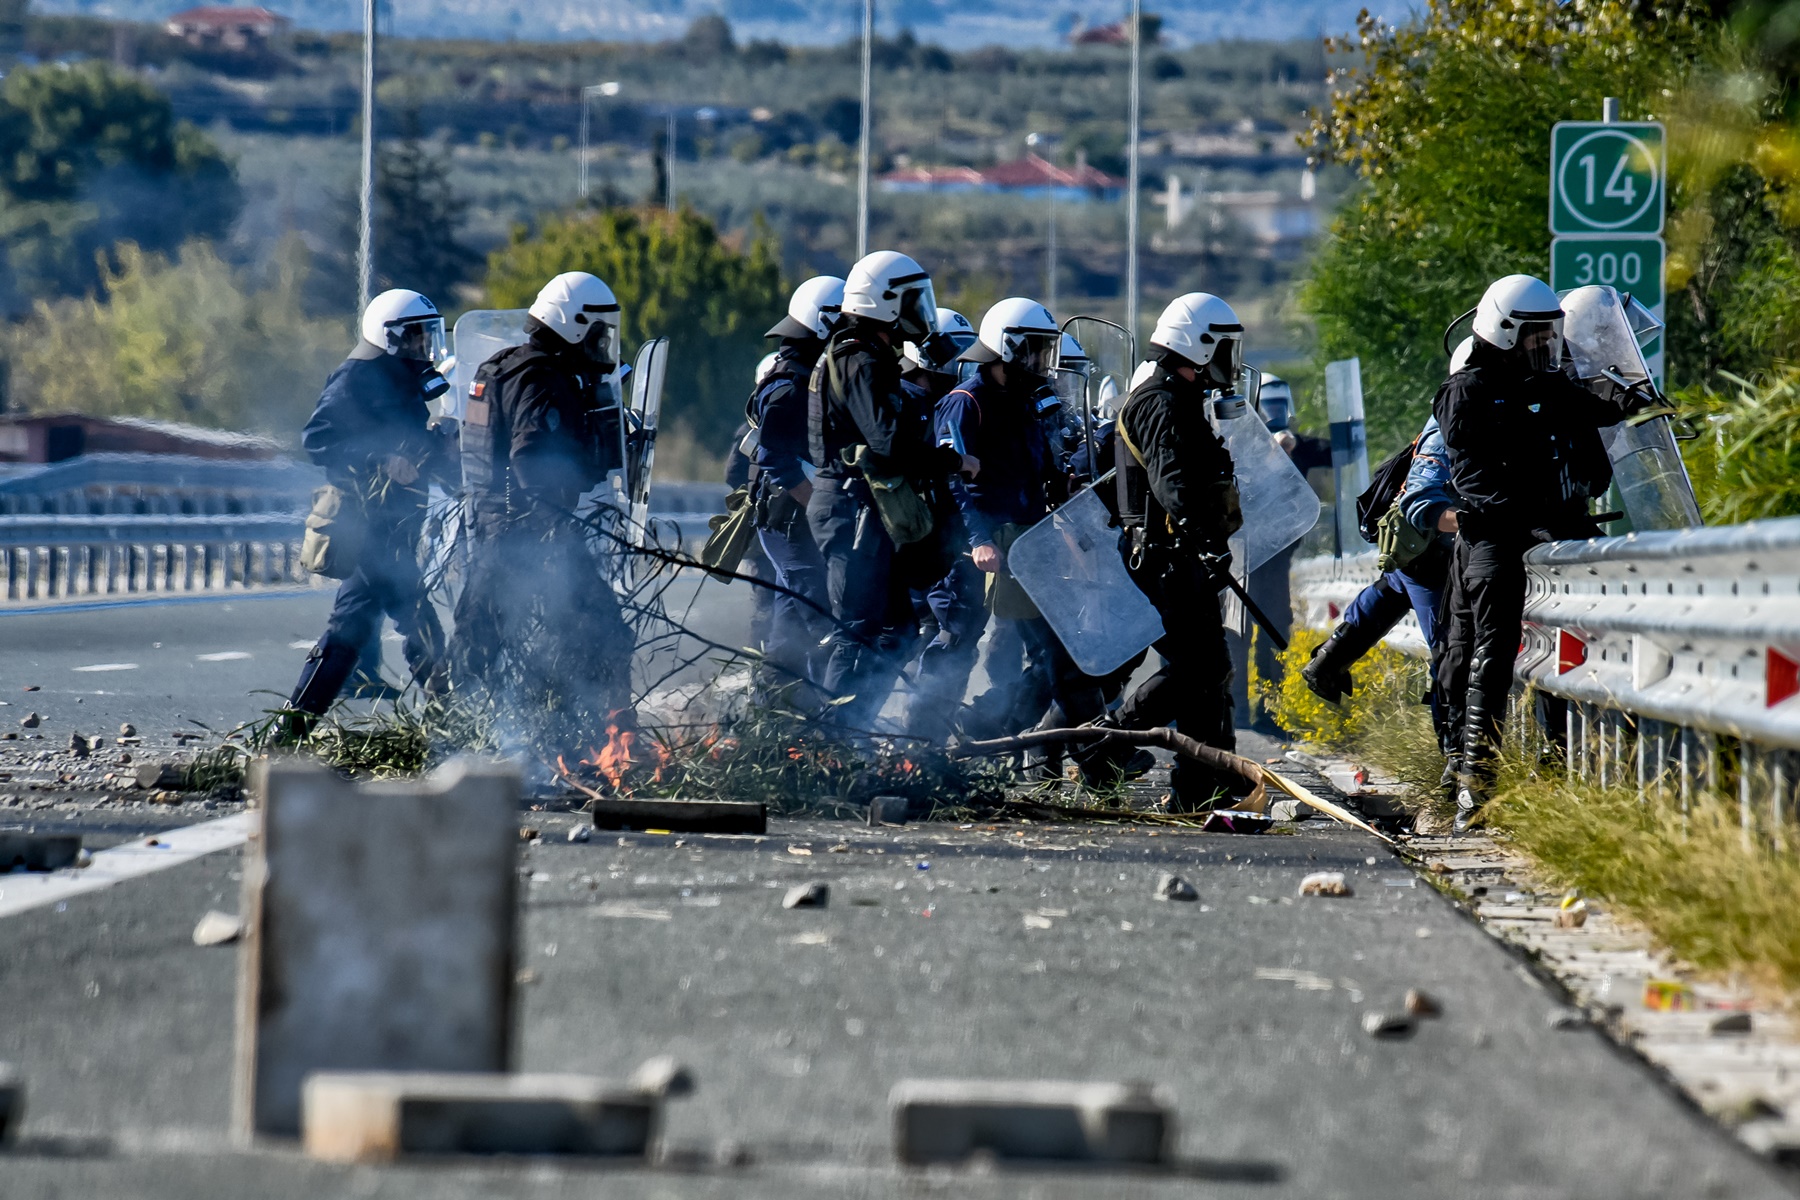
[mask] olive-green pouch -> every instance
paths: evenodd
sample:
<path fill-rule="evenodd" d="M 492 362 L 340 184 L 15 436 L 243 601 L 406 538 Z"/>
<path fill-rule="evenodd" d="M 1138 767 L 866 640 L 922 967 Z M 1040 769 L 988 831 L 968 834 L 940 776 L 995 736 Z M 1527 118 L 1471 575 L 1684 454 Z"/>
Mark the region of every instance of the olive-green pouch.
<path fill-rule="evenodd" d="M 310 572 L 332 579 L 344 579 L 355 571 L 366 539 L 368 523 L 361 507 L 336 485 L 327 484 L 314 491 L 312 509 L 306 519 L 301 551 L 301 566 Z"/>

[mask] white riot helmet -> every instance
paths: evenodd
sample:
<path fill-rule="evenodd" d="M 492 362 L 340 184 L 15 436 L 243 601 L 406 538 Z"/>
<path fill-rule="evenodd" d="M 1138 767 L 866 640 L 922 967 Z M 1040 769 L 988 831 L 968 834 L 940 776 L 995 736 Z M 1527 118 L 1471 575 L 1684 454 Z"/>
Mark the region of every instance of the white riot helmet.
<path fill-rule="evenodd" d="M 1261 376 L 1261 384 L 1257 405 L 1260 415 L 1272 433 L 1290 430 L 1293 420 L 1293 396 L 1291 386 L 1283 378 L 1264 372 Z"/>
<path fill-rule="evenodd" d="M 391 289 L 373 297 L 361 316 L 359 331 L 364 340 L 390 354 L 401 358 L 436 363 L 445 356 L 445 335 L 443 318 L 432 301 L 418 292 L 405 289 Z"/>
<path fill-rule="evenodd" d="M 919 342 L 936 330 L 937 299 L 929 274 L 912 258 L 894 251 L 879 251 L 865 256 L 853 265 L 846 279 L 842 310 L 845 315 L 896 326 L 905 339 Z"/>
<path fill-rule="evenodd" d="M 571 345 L 580 347 L 595 362 L 615 363 L 619 362 L 619 341 L 620 309 L 611 287 L 592 274 L 577 271 L 560 274 L 545 285 L 529 308 L 529 315 Z"/>
<path fill-rule="evenodd" d="M 998 301 L 983 317 L 977 342 L 961 355 L 965 360 L 978 363 L 1001 362 L 1047 381 L 1057 369 L 1063 335 L 1046 306 L 1028 298 L 1015 297 Z"/>
<path fill-rule="evenodd" d="M 792 294 L 786 316 L 767 331 L 766 337 L 827 339 L 841 321 L 845 281 L 839 277 L 820 275 L 802 282 Z"/>
<path fill-rule="evenodd" d="M 954 309 L 940 307 L 936 310 L 937 332 L 926 336 L 922 344 L 911 341 L 904 342 L 902 355 L 911 362 L 913 368 L 954 376 L 958 373 L 957 362 L 961 354 L 977 341 L 976 330 L 963 314 Z"/>
<path fill-rule="evenodd" d="M 1235 386 L 1242 358 L 1243 327 L 1232 307 L 1219 297 L 1208 293 L 1194 292 L 1178 297 L 1164 309 L 1149 340 L 1152 345 L 1174 353 L 1197 368 L 1203 382 L 1209 387 L 1228 388 Z"/>
<path fill-rule="evenodd" d="M 1515 274 L 1496 281 L 1488 287 L 1474 313 L 1473 331 L 1476 337 L 1502 351 L 1518 353 L 1533 370 L 1555 370 L 1561 365 L 1564 315 L 1558 296 L 1547 284 L 1532 276 Z"/>

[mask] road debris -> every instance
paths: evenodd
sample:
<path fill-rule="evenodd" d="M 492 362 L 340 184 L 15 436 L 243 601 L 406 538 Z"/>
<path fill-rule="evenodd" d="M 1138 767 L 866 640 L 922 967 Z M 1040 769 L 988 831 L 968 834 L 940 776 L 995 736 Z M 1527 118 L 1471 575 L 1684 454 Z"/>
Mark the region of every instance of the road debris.
<path fill-rule="evenodd" d="M 232 943 L 238 940 L 244 930 L 241 917 L 211 909 L 200 919 L 193 930 L 192 939 L 195 945 L 206 947 Z"/>
<path fill-rule="evenodd" d="M 1363 1031 L 1373 1038 L 1385 1040 L 1400 1040 L 1411 1037 L 1416 1030 L 1416 1022 L 1413 1017 L 1404 1013 L 1389 1013 L 1372 1010 L 1364 1013 L 1361 1022 Z"/>
<path fill-rule="evenodd" d="M 1164 1162 L 1173 1152 L 1175 1117 L 1160 1090 L 1147 1083 L 1093 1083 L 1034 1081 L 905 1080 L 895 1085 L 890 1094 L 898 1160 L 911 1166 L 964 1162 L 978 1155 L 1045 1162 L 1068 1161 L 1146 1165 Z"/>
<path fill-rule="evenodd" d="M 38 728 L 42 722 L 42 717 L 35 711 L 30 713 L 19 721 L 21 728 L 33 729 Z"/>
<path fill-rule="evenodd" d="M 907 824 L 911 815 L 911 803 L 908 798 L 900 796 L 876 796 L 870 801 L 867 820 L 870 826 L 883 825 L 902 826 Z"/>
<path fill-rule="evenodd" d="M 593 835 L 590 826 L 578 825 L 568 830 L 567 841 L 571 843 L 588 843 Z"/>
<path fill-rule="evenodd" d="M 22 1077 L 14 1066 L 0 1061 L 0 1146 L 7 1142 L 22 1120 L 24 1109 L 25 1084 Z"/>
<path fill-rule="evenodd" d="M 1642 1000 L 1645 1009 L 1657 1012 L 1679 1012 L 1692 1011 L 1698 1007 L 1693 989 L 1682 981 L 1655 979 L 1647 979 L 1644 984 Z"/>
<path fill-rule="evenodd" d="M 1546 1025 L 1553 1030 L 1571 1030 L 1585 1027 L 1588 1023 L 1586 1017 L 1579 1010 L 1569 1007 L 1559 1007 L 1550 1011 L 1546 1016 Z"/>
<path fill-rule="evenodd" d="M 1157 882 L 1154 894 L 1156 899 L 1167 901 L 1194 901 L 1198 899 L 1198 893 L 1194 886 L 1178 876 L 1171 873 L 1164 873 Z"/>
<path fill-rule="evenodd" d="M 1752 1013 L 1740 1011 L 1726 1014 L 1713 1019 L 1707 1029 L 1711 1036 L 1729 1036 L 1750 1034 L 1754 1028 Z"/>
<path fill-rule="evenodd" d="M 1354 893 L 1342 872 L 1314 872 L 1304 877 L 1299 886 L 1298 892 L 1299 896 L 1352 897 Z"/>
<path fill-rule="evenodd" d="M 1571 896 L 1563 901 L 1552 922 L 1554 928 L 1579 929 L 1585 925 L 1588 917 L 1588 907 L 1585 900 Z"/>
<path fill-rule="evenodd" d="M 129 738 L 138 736 L 136 728 L 133 724 L 127 722 L 120 725 L 119 732 L 121 737 Z"/>
<path fill-rule="evenodd" d="M 1434 997 L 1420 989 L 1414 988 L 1407 991 L 1403 1004 L 1406 1013 L 1415 1018 L 1435 1018 L 1442 1015 L 1441 1003 Z"/>
<path fill-rule="evenodd" d="M 791 887 L 784 896 L 782 904 L 784 909 L 812 908 L 826 908 L 829 901 L 829 886 L 817 880 Z"/>

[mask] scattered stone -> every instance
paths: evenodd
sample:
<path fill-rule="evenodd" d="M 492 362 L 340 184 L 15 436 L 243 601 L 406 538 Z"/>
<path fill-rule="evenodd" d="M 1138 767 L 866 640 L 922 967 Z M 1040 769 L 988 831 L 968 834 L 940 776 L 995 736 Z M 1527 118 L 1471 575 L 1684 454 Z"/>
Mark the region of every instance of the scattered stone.
<path fill-rule="evenodd" d="M 529 842 L 541 839 L 541 831 L 535 828 L 528 826 L 521 826 L 518 831 L 518 840 L 521 842 Z"/>
<path fill-rule="evenodd" d="M 811 908 L 822 908 L 827 906 L 829 901 L 829 887 L 825 883 L 815 881 L 793 886 L 786 893 L 782 902 L 784 909 Z"/>
<path fill-rule="evenodd" d="M 911 803 L 906 797 L 896 796 L 877 796 L 870 801 L 868 812 L 868 825 L 906 825 L 911 817 Z"/>
<path fill-rule="evenodd" d="M 128 722 L 121 724 L 119 730 L 120 736 L 129 738 L 137 736 L 137 731 L 134 725 Z"/>
<path fill-rule="evenodd" d="M 74 865 L 77 868 L 86 868 L 91 866 L 94 860 L 93 852 L 83 847 L 78 853 Z"/>
<path fill-rule="evenodd" d="M 34 711 L 21 719 L 19 723 L 22 728 L 31 729 L 37 728 L 41 725 L 42 719 L 40 715 Z"/>
<path fill-rule="evenodd" d="M 567 837 L 569 843 L 587 843 L 591 841 L 592 831 L 590 826 L 578 825 L 569 830 Z"/>
<path fill-rule="evenodd" d="M 5 1144 L 22 1120 L 24 1108 L 24 1079 L 11 1064 L 0 1063 L 0 1145 Z"/>
<path fill-rule="evenodd" d="M 1303 896 L 1350 897 L 1354 894 L 1343 873 L 1339 872 L 1315 872 L 1304 877 L 1300 883 L 1298 895 Z"/>
<path fill-rule="evenodd" d="M 185 784 L 185 768 L 182 763 L 142 763 L 135 768 L 134 777 L 139 788 L 147 790 L 171 790 L 180 789 Z"/>
<path fill-rule="evenodd" d="M 1411 1037 L 1416 1029 L 1416 1023 L 1413 1017 L 1404 1013 L 1388 1013 L 1372 1010 L 1364 1013 L 1361 1023 L 1365 1033 L 1374 1038 L 1386 1040 L 1399 1040 Z"/>
<path fill-rule="evenodd" d="M 976 1157 L 1148 1164 L 1164 1162 L 1173 1151 L 1174 1117 L 1164 1097 L 1149 1084 L 1096 1082 L 908 1080 L 897 1083 L 890 1094 L 898 1160 L 909 1165 L 965 1162 Z"/>
<path fill-rule="evenodd" d="M 1311 819 L 1313 815 L 1313 810 L 1299 801 L 1290 799 L 1284 799 L 1275 802 L 1270 809 L 1270 814 L 1276 822 L 1294 822 Z"/>
<path fill-rule="evenodd" d="M 1715 1018 L 1709 1025 L 1709 1033 L 1714 1036 L 1726 1036 L 1752 1033 L 1753 1027 L 1752 1013 L 1740 1011 L 1728 1013 Z"/>
<path fill-rule="evenodd" d="M 1442 1015 L 1442 1008 L 1437 999 L 1422 990 L 1414 988 L 1407 991 L 1404 1000 L 1404 1008 L 1407 1014 L 1415 1018 L 1435 1018 Z"/>
<path fill-rule="evenodd" d="M 1553 1030 L 1570 1030 L 1582 1028 L 1587 1024 L 1585 1016 L 1575 1008 L 1559 1007 L 1546 1015 L 1546 1025 Z"/>
<path fill-rule="evenodd" d="M 1178 876 L 1171 873 L 1164 873 L 1159 879 L 1154 893 L 1156 899 L 1167 901 L 1194 901 L 1198 899 L 1198 894 L 1194 886 Z"/>
<path fill-rule="evenodd" d="M 238 916 L 213 910 L 207 912 L 198 922 L 192 933 L 192 940 L 196 946 L 213 946 L 227 944 L 237 941 L 243 931 L 243 922 Z"/>
<path fill-rule="evenodd" d="M 26 692 L 36 692 L 42 689 L 38 685 L 29 685 L 22 688 L 22 690 Z"/>
<path fill-rule="evenodd" d="M 646 1158 L 659 1123 L 661 1100 L 653 1094 L 579 1075 L 450 1072 L 320 1072 L 309 1075 L 303 1086 L 304 1149 L 312 1157 L 333 1162 L 381 1162 L 406 1154 L 571 1154 Z"/>
<path fill-rule="evenodd" d="M 754 1160 L 750 1150 L 743 1143 L 728 1139 L 718 1143 L 713 1154 L 713 1159 L 716 1166 L 728 1168 L 741 1168 L 751 1165 Z"/>
<path fill-rule="evenodd" d="M 664 1099 L 690 1096 L 696 1091 L 696 1084 L 691 1071 L 669 1055 L 658 1055 L 647 1060 L 634 1070 L 627 1082 L 628 1086 L 644 1094 Z"/>

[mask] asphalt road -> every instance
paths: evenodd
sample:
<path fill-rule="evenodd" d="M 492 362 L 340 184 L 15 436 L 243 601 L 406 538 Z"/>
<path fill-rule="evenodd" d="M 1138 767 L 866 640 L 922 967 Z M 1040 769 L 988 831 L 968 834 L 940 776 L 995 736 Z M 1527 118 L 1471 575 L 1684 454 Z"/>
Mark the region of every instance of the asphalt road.
<path fill-rule="evenodd" d="M 192 945 L 193 924 L 208 908 L 236 909 L 241 856 L 230 851 L 0 921 L 0 1060 L 18 1064 L 29 1083 L 28 1110 L 19 1143 L 0 1153 L 0 1198 L 89 1197 L 916 1196 L 1099 1196 L 1729 1198 L 1791 1195 L 1788 1185 L 1590 1027 L 1554 1028 L 1562 999 L 1370 837 L 1317 820 L 1262 838 L 1022 825 L 874 830 L 846 823 L 778 822 L 768 839 L 600 835 L 589 845 L 566 842 L 571 814 L 527 814 L 548 836 L 523 848 L 521 1068 L 622 1075 L 651 1054 L 672 1053 L 693 1068 L 700 1090 L 669 1109 L 664 1163 L 640 1168 L 473 1160 L 383 1168 L 314 1165 L 291 1146 L 236 1147 L 226 1135 L 236 952 Z M 47 738 L 77 723 L 243 719 L 259 688 L 285 689 L 322 621 L 327 595 L 1 618 L 0 694 L 43 713 Z M 1150 1080 L 1166 1088 L 1180 1117 L 1180 1165 L 1161 1175 L 901 1170 L 892 1162 L 888 1088 L 905 1077 Z M 57 805 L 57 822 L 106 840 L 218 813 Z M 1375 1041 L 1361 1031 L 1365 1011 L 1394 1009 L 1412 986 L 1439 997 L 1445 1011 L 1408 1041 Z M 1296 897 L 1300 876 L 1318 869 L 1345 870 L 1357 894 L 1341 901 Z M 783 889 L 808 878 L 831 884 L 828 909 L 783 911 Z M 1150 892 L 1165 869 L 1194 882 L 1199 903 L 1157 902 Z M 708 619 L 729 625 L 736 609 L 724 600 Z M 1249 738 L 1244 751 L 1273 757 L 1274 747 Z M 105 663 L 136 663 L 134 670 L 76 671 Z"/>

